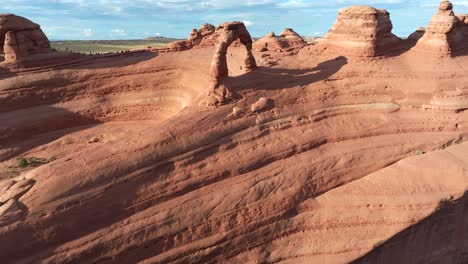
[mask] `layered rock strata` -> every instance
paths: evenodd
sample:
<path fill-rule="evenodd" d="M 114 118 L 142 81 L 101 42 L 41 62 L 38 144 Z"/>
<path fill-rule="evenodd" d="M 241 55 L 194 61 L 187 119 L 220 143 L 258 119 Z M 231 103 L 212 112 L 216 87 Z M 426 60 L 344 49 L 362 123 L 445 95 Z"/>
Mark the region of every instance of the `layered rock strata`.
<path fill-rule="evenodd" d="M 439 6 L 437 13 L 433 16 L 426 29 L 424 36 L 417 43 L 413 50 L 420 52 L 424 52 L 434 54 L 438 56 L 452 56 L 467 50 L 466 42 L 468 39 L 468 34 L 467 27 L 468 19 L 466 15 L 461 15 L 455 16 L 452 3 L 448 1 L 442 1 Z"/>
<path fill-rule="evenodd" d="M 324 53 L 330 53 L 344 55 L 352 57 L 374 57 L 383 56 L 399 48 L 401 40 L 391 32 L 393 27 L 390 18 L 390 14 L 385 10 L 381 10 L 366 6 L 352 6 L 341 10 L 337 19 L 334 25 L 321 41 L 316 44 L 317 51 Z"/>

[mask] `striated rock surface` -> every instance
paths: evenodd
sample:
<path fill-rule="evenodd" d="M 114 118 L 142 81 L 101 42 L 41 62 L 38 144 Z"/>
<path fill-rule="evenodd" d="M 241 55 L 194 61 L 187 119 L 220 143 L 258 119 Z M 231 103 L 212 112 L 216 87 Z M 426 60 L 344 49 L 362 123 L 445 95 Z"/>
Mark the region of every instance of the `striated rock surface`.
<path fill-rule="evenodd" d="M 466 43 L 468 40 L 468 36 L 466 28 L 466 16 L 463 15 L 455 16 L 452 3 L 448 1 L 442 1 L 439 6 L 437 13 L 433 16 L 428 25 L 423 36 L 412 50 L 420 52 L 430 53 L 436 56 L 452 56 L 468 50 Z"/>
<path fill-rule="evenodd" d="M 372 57 L 383 56 L 399 48 L 401 40 L 391 32 L 393 27 L 390 18 L 390 14 L 385 10 L 380 10 L 367 6 L 354 6 L 340 10 L 337 20 L 330 30 L 315 46 L 318 52 L 344 55 L 351 57 Z"/>
<path fill-rule="evenodd" d="M 28 19 L 10 14 L 0 15 L 0 54 L 4 54 L 5 62 L 16 62 L 28 57 L 28 56 L 40 53 L 46 53 L 50 51 L 50 42 L 41 29 L 39 25 L 32 22 Z"/>

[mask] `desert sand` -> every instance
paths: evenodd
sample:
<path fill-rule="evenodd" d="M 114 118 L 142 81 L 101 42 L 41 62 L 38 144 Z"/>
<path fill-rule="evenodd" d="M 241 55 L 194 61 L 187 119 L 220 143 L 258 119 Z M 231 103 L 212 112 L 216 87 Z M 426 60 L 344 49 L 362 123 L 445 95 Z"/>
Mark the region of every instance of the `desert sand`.
<path fill-rule="evenodd" d="M 369 7 L 353 7 L 342 10 L 330 32 L 318 43 L 308 44 L 290 28 L 277 36 L 272 33 L 254 43 L 244 23 L 231 22 L 216 27 L 208 24 L 193 30 L 187 40 L 173 43 L 167 48 L 91 56 L 53 51 L 39 26 L 24 18 L 8 15 L 0 15 L 0 38 L 4 43 L 4 61 L 0 63 L 0 263 L 468 263 L 468 71 L 466 17 L 454 15 L 452 4 L 444 1 L 426 29 L 420 29 L 407 40 L 394 36 L 389 12 Z M 20 157 L 34 157 L 39 164 L 20 169 L 17 164 Z"/>

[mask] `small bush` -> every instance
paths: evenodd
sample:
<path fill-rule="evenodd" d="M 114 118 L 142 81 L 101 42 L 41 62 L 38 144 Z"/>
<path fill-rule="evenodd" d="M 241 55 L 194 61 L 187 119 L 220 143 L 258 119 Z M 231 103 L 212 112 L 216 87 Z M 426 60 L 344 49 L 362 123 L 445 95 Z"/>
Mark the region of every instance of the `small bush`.
<path fill-rule="evenodd" d="M 23 158 L 18 158 L 18 167 L 23 168 L 25 168 L 29 166 L 29 163 L 27 159 Z"/>
<path fill-rule="evenodd" d="M 416 153 L 416 155 L 422 155 L 426 154 L 426 152 L 421 150 L 417 150 Z"/>

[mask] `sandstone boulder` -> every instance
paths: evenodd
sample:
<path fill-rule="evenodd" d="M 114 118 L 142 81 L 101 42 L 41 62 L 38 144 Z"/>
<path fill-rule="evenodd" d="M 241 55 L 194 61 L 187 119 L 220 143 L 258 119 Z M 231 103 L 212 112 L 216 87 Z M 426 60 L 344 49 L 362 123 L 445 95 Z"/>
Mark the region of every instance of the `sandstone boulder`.
<path fill-rule="evenodd" d="M 354 6 L 341 10 L 335 23 L 328 33 L 315 45 L 318 52 L 325 53 L 329 53 L 345 55 L 351 57 L 372 57 L 383 56 L 399 48 L 402 39 L 397 37 L 391 32 L 393 27 L 390 18 L 390 14 L 385 10 L 381 10 L 368 6 Z"/>
<path fill-rule="evenodd" d="M 192 45 L 190 41 L 175 41 L 168 44 L 168 49 L 171 51 L 184 51 L 192 48 Z"/>
<path fill-rule="evenodd" d="M 255 113 L 256 112 L 260 112 L 266 109 L 271 106 L 272 101 L 270 99 L 265 97 L 261 97 L 257 102 L 251 105 L 251 111 Z"/>

